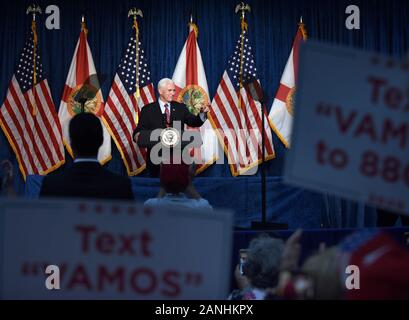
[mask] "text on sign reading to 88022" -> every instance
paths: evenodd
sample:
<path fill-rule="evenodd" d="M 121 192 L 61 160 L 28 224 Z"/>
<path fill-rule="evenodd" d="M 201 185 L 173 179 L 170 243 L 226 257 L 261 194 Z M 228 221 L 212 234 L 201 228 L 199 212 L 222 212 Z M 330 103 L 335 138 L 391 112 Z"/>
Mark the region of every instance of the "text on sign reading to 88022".
<path fill-rule="evenodd" d="M 379 120 L 371 112 L 363 113 L 356 109 L 346 109 L 339 105 L 325 102 L 319 102 L 315 109 L 316 114 L 327 119 L 335 120 L 335 127 L 341 136 L 347 136 L 356 139 L 367 139 L 363 143 L 379 144 L 384 146 L 391 145 L 399 150 L 404 150 L 408 147 L 409 123 L 406 119 L 409 114 L 409 100 L 408 91 L 390 85 L 387 79 L 381 77 L 369 76 L 367 82 L 371 89 L 369 103 L 375 107 L 383 107 L 394 112 L 406 115 L 397 119 L 386 116 Z M 389 184 L 402 183 L 409 189 L 409 163 L 392 154 L 381 154 L 369 147 L 362 151 L 357 168 L 358 172 L 367 178 L 379 178 Z M 344 170 L 349 164 L 350 158 L 347 150 L 342 148 L 333 148 L 322 138 L 315 144 L 316 160 L 320 165 L 328 165 L 337 170 Z M 385 199 L 380 195 L 370 195 L 371 200 L 381 204 L 385 202 L 399 209 L 404 207 L 403 202 L 396 199 Z"/>

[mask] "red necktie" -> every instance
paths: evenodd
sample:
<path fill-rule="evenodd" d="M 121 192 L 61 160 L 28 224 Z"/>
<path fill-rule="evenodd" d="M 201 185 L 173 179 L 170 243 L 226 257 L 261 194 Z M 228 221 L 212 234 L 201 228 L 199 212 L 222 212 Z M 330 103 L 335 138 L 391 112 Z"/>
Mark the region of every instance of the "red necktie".
<path fill-rule="evenodd" d="M 165 110 L 166 120 L 167 124 L 170 124 L 170 114 L 169 105 L 167 104 L 163 105 L 165 106 Z"/>

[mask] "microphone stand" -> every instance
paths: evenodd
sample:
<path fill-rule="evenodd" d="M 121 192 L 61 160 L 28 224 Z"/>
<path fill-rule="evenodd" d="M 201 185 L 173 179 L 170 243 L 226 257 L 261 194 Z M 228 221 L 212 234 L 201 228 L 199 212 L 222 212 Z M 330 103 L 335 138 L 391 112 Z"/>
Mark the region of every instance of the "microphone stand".
<path fill-rule="evenodd" d="M 87 100 L 87 98 L 83 97 L 82 97 L 78 99 L 78 101 L 81 105 L 81 113 L 84 113 L 85 111 L 85 104 Z"/>
<path fill-rule="evenodd" d="M 262 135 L 261 143 L 262 151 L 262 159 L 260 168 L 261 178 L 261 215 L 262 219 L 260 223 L 260 221 L 252 221 L 251 228 L 255 230 L 279 230 L 288 229 L 288 224 L 282 223 L 275 223 L 267 222 L 266 211 L 266 184 L 265 161 L 265 119 L 264 112 L 265 108 L 263 99 L 259 99 L 261 111 L 262 127 L 261 135 Z"/>

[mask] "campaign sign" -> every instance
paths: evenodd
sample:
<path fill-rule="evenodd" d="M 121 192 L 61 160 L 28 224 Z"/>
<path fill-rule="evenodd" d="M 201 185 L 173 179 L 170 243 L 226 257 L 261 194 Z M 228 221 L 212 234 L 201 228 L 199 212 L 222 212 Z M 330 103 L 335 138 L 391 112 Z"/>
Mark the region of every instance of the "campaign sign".
<path fill-rule="evenodd" d="M 13 201 L 1 201 L 0 206 L 0 294 L 2 299 L 225 299 L 228 295 L 230 276 L 232 236 L 232 213 L 223 211 L 206 212 L 177 209 L 146 209 L 131 202 L 117 202 L 78 200 L 43 200 L 37 201 L 17 200 Z"/>
<path fill-rule="evenodd" d="M 409 208 L 409 69 L 408 63 L 367 52 L 321 44 L 307 40 L 300 53 L 298 82 L 294 123 L 292 135 L 292 147 L 286 160 L 285 173 L 285 182 L 323 192 L 330 193 L 395 211 L 408 214 Z"/>

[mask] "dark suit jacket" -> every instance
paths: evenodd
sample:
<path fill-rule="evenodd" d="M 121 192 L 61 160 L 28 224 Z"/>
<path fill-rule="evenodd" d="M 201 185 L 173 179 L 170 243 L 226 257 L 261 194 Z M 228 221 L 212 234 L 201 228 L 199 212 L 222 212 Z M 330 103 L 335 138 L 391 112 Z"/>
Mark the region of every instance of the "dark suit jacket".
<path fill-rule="evenodd" d="M 134 198 L 129 178 L 113 173 L 108 170 L 103 168 L 99 163 L 93 162 L 81 162 L 77 163 L 73 163 L 71 167 L 58 174 L 47 176 L 43 179 L 42 187 L 40 193 L 40 197 L 71 197 L 90 198 L 111 199 L 134 200 Z"/>
<path fill-rule="evenodd" d="M 151 132 L 156 129 L 162 129 L 166 127 L 165 118 L 161 111 L 159 102 L 155 102 L 142 107 L 138 124 L 133 134 L 134 138 L 136 133 L 140 133 L 137 142 L 140 147 L 147 148 L 148 153 L 147 166 L 149 172 L 152 177 L 157 177 L 159 172 L 159 167 L 154 165 L 150 160 L 149 156 L 151 148 L 158 142 L 156 141 L 150 141 Z M 172 128 L 175 121 L 180 121 L 182 132 L 185 124 L 191 127 L 200 127 L 203 123 L 199 115 L 195 116 L 191 114 L 186 105 L 173 101 L 171 104 L 171 110 L 170 114 Z"/>

